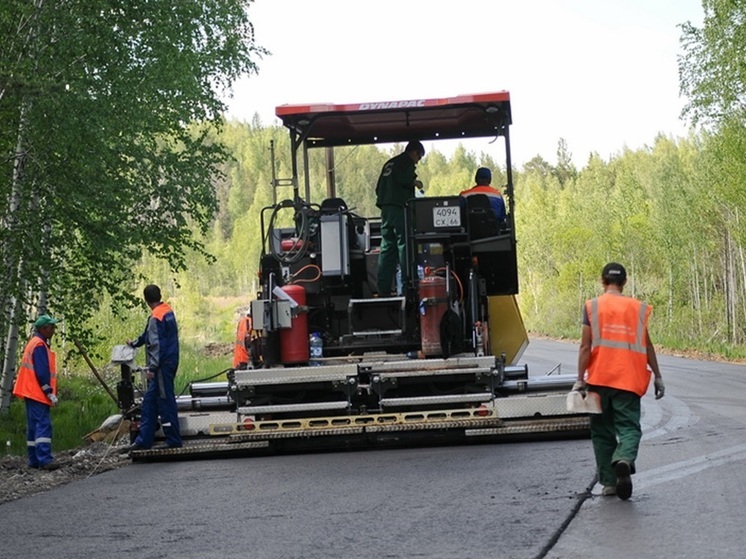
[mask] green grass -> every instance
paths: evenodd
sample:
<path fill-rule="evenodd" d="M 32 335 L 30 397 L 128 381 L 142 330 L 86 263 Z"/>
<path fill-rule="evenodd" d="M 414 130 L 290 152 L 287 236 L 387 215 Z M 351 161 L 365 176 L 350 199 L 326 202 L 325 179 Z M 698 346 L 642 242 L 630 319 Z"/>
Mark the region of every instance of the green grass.
<path fill-rule="evenodd" d="M 82 446 L 82 437 L 99 426 L 104 419 L 118 411 L 114 402 L 95 380 L 79 376 L 64 379 L 58 389 L 59 403 L 52 411 L 53 437 L 53 449 L 63 450 Z M 13 399 L 8 414 L 0 416 L 0 442 L 5 452 L 20 455 L 26 454 L 26 429 L 25 406 L 23 400 Z"/>
<path fill-rule="evenodd" d="M 78 372 L 61 375 L 58 387 L 59 405 L 52 409 L 53 439 L 53 452 L 81 447 L 85 445 L 84 436 L 97 429 L 106 418 L 120 412 L 114 402 L 91 372 L 86 369 Z M 212 381 L 226 380 L 225 374 L 219 374 L 230 366 L 230 356 L 207 355 L 203 349 L 182 344 L 181 360 L 175 388 L 177 394 L 188 393 L 189 382 L 208 379 Z M 25 406 L 23 400 L 13 399 L 8 413 L 0 416 L 0 454 L 26 455 L 26 429 Z M 120 368 L 108 367 L 99 371 L 112 391 L 116 394 L 116 384 L 121 377 Z"/>

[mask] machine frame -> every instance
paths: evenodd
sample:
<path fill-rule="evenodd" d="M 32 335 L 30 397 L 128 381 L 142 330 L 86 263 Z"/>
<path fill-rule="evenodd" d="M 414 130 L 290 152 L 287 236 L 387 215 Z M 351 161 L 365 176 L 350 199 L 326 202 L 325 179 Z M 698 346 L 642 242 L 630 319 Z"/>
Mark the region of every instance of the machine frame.
<path fill-rule="evenodd" d="M 576 375 L 555 374 L 532 378 L 518 361 L 528 341 L 515 297 L 518 292 L 515 210 L 509 128 L 512 122 L 509 92 L 371 103 L 283 105 L 275 109 L 290 135 L 292 177 L 278 179 L 273 171 L 272 188 L 292 186 L 292 196 L 262 209 L 261 290 L 251 304 L 253 328 L 249 343 L 250 358 L 246 368 L 229 371 L 227 383 L 194 384 L 189 396 L 181 397 L 181 427 L 188 443 L 181 449 L 137 451 L 133 459 L 179 458 L 219 454 L 249 454 L 329 448 L 365 448 L 373 446 L 492 441 L 515 436 L 588 436 L 588 414 L 568 412 L 564 401 Z M 370 286 L 377 264 L 377 246 L 380 242 L 380 218 L 356 215 L 337 192 L 334 168 L 334 147 L 475 138 L 501 138 L 505 157 L 507 219 L 501 223 L 493 222 L 492 212 L 459 196 L 412 198 L 406 207 L 408 280 L 392 297 L 376 297 Z M 327 166 L 326 198 L 317 204 L 311 200 L 309 150 L 324 149 Z M 281 212 L 289 212 L 293 225 L 279 226 Z"/>

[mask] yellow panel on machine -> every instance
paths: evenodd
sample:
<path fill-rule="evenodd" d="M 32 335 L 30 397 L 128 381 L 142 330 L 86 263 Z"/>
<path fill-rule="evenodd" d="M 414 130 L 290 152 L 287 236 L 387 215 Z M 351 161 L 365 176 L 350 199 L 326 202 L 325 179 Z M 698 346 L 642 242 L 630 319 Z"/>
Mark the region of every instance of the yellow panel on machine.
<path fill-rule="evenodd" d="M 528 345 L 528 337 L 516 299 L 515 295 L 488 296 L 489 336 L 489 343 L 492 354 L 498 356 L 505 352 L 507 365 L 515 365 L 521 357 Z"/>

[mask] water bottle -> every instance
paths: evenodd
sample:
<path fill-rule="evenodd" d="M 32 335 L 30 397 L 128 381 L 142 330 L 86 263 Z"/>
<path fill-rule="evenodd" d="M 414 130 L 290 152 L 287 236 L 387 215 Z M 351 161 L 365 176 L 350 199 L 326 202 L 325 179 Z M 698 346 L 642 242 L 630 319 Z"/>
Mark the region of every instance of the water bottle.
<path fill-rule="evenodd" d="M 310 337 L 310 357 L 309 364 L 313 366 L 319 366 L 322 364 L 320 359 L 323 357 L 323 340 L 319 332 L 313 332 Z"/>

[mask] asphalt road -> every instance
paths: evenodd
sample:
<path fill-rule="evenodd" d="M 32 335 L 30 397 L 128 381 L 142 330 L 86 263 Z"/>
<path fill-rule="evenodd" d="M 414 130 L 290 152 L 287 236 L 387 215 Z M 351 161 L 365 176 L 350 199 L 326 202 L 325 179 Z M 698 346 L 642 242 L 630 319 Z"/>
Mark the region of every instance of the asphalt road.
<path fill-rule="evenodd" d="M 659 356 L 668 394 L 658 402 L 649 394 L 643 400 L 644 435 L 632 499 L 626 502 L 600 495 L 594 481 L 594 464 L 589 440 L 577 440 L 316 454 L 207 461 L 135 464 L 0 506 L 0 556 L 6 558 L 37 556 L 48 558 L 323 558 L 512 558 L 638 557 L 739 557 L 746 546 L 746 530 L 741 529 L 745 493 L 741 476 L 746 456 L 746 367 Z M 523 359 L 536 376 L 560 364 L 563 373 L 575 373 L 577 349 L 574 344 L 533 340 Z"/>

